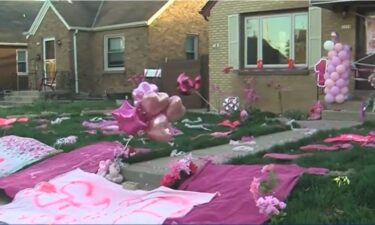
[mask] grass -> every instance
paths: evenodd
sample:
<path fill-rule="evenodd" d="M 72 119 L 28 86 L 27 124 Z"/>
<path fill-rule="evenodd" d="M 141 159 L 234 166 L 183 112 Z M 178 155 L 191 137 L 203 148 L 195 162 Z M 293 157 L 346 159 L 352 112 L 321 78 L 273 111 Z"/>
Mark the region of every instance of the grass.
<path fill-rule="evenodd" d="M 236 140 L 244 136 L 258 136 L 286 130 L 290 129 L 276 120 L 268 119 L 276 116 L 271 113 L 267 113 L 255 111 L 250 114 L 250 118 L 239 126 L 229 138 L 214 138 L 208 135 L 210 132 L 228 131 L 231 129 L 216 125 L 225 119 L 235 120 L 239 118 L 239 114 L 235 114 L 228 118 L 219 115 L 196 113 L 187 113 L 183 119 L 187 118 L 191 120 L 195 120 L 201 116 L 203 123 L 210 131 L 198 129 L 187 128 L 181 121 L 174 124 L 175 127 L 181 130 L 184 134 L 176 137 L 174 141 L 174 146 L 165 143 L 148 140 L 144 144 L 138 136 L 130 141 L 130 145 L 136 147 L 148 148 L 152 150 L 150 153 L 136 155 L 126 160 L 127 163 L 134 163 L 161 157 L 169 156 L 171 152 L 175 149 L 186 152 L 198 149 L 220 145 L 228 143 L 230 138 Z M 7 135 L 15 135 L 34 138 L 51 146 L 60 138 L 72 135 L 78 136 L 78 140 L 76 144 L 72 145 L 62 146 L 61 149 L 67 152 L 82 146 L 101 141 L 118 141 L 125 143 L 123 139 L 127 135 L 105 135 L 100 132 L 96 134 L 86 134 L 82 126 L 82 122 L 96 116 L 104 116 L 102 115 L 80 115 L 83 109 L 100 109 L 107 108 L 112 109 L 116 108 L 113 102 L 104 101 L 98 102 L 81 102 L 76 102 L 59 104 L 52 102 L 38 102 L 31 106 L 0 111 L 0 115 L 39 113 L 46 111 L 50 111 L 58 113 L 69 113 L 71 118 L 57 125 L 49 125 L 48 130 L 42 130 L 37 128 L 38 124 L 34 119 L 25 124 L 14 124 L 11 128 L 0 130 L 2 136 Z M 52 120 L 59 116 L 43 116 L 47 119 Z"/>
<path fill-rule="evenodd" d="M 373 188 L 375 184 L 375 149 L 363 147 L 355 143 L 353 149 L 334 152 L 314 152 L 312 156 L 298 159 L 293 162 L 304 167 L 324 167 L 334 171 L 340 171 L 344 172 L 350 170 L 354 172 L 347 175 L 350 180 L 350 185 L 338 187 L 333 181 L 334 176 L 324 176 L 304 175 L 299 181 L 292 193 L 287 202 L 287 215 L 282 222 L 286 224 L 345 224 L 349 223 L 354 224 L 373 224 L 375 220 L 375 192 Z M 323 138 L 343 133 L 352 133 L 365 134 L 375 129 L 375 122 L 368 122 L 363 125 L 355 128 L 321 132 L 299 141 L 273 147 L 269 152 L 299 153 L 299 147 L 303 145 L 314 143 L 319 143 Z M 286 163 L 277 160 L 267 159 L 263 158 L 263 153 L 255 155 L 236 158 L 230 162 L 231 164 Z"/>

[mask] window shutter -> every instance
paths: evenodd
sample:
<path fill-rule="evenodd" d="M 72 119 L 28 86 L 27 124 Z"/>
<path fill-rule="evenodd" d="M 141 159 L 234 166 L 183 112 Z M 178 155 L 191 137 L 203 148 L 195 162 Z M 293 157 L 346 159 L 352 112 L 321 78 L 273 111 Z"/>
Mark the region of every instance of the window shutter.
<path fill-rule="evenodd" d="M 239 67 L 239 15 L 237 14 L 235 15 L 229 15 L 228 18 L 228 66 L 234 67 L 232 68 L 234 69 L 238 69 Z"/>
<path fill-rule="evenodd" d="M 308 30 L 309 34 L 309 39 L 308 58 L 309 66 L 310 68 L 314 66 L 319 60 L 322 56 L 321 47 L 322 49 L 322 12 L 321 8 L 317 7 L 309 7 L 309 14 L 308 12 L 309 17 L 308 20 L 309 26 Z"/>

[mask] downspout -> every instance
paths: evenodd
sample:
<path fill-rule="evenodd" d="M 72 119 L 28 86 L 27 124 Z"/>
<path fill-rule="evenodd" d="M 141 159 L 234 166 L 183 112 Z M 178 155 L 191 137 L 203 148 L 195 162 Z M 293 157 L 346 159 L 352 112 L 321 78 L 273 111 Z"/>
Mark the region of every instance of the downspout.
<path fill-rule="evenodd" d="M 78 72 L 78 68 L 77 51 L 77 38 L 78 30 L 76 29 L 73 35 L 73 45 L 74 63 L 75 80 L 75 93 L 78 94 L 79 92 L 79 87 Z"/>

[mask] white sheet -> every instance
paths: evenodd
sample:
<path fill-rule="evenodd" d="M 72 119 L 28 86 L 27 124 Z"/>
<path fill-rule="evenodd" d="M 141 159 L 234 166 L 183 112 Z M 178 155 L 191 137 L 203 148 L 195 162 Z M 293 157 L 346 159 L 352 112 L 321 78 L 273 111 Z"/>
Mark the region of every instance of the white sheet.
<path fill-rule="evenodd" d="M 12 224 L 111 224 L 162 224 L 166 218 L 180 217 L 185 215 L 196 205 L 207 203 L 211 201 L 215 194 L 180 191 L 174 190 L 164 187 L 160 187 L 151 191 L 135 191 L 125 190 L 119 185 L 112 183 L 101 177 L 95 174 L 87 173 L 79 169 L 76 169 L 53 179 L 49 182 L 41 183 L 32 189 L 27 189 L 19 192 L 15 197 L 12 203 L 0 207 L 0 221 Z"/>

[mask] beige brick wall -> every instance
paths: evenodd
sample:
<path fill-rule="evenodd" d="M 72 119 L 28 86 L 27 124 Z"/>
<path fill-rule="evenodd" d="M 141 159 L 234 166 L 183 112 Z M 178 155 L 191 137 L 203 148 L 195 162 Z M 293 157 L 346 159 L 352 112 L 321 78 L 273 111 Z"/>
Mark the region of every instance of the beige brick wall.
<path fill-rule="evenodd" d="M 148 44 L 147 27 L 142 27 L 138 28 L 132 28 L 106 31 L 91 33 L 91 54 L 94 60 L 90 66 L 92 71 L 87 76 L 89 79 L 88 91 L 97 94 L 120 92 L 130 92 L 133 88 L 127 81 L 128 77 L 131 75 L 142 73 L 147 64 Z M 123 35 L 125 39 L 125 48 L 124 52 L 125 62 L 125 71 L 105 71 L 104 66 L 104 39 L 105 35 L 119 35 L 117 34 Z"/>
<path fill-rule="evenodd" d="M 186 59 L 185 50 L 185 41 L 187 34 L 195 34 L 199 35 L 199 55 L 208 55 L 208 24 L 198 12 L 205 4 L 206 0 L 177 0 L 150 25 L 149 30 L 149 35 L 150 51 L 148 57 L 150 67 L 157 67 L 164 63 L 165 59 Z"/>
<path fill-rule="evenodd" d="M 35 35 L 29 37 L 28 42 L 29 56 L 30 74 L 29 85 L 30 89 L 36 89 L 41 79 L 41 75 L 43 70 L 43 38 L 55 37 L 56 43 L 59 39 L 62 43 L 60 46 L 56 44 L 56 67 L 57 71 L 73 71 L 73 61 L 72 38 L 72 32 L 68 31 L 66 27 L 50 8 L 47 13 L 35 34 Z M 40 55 L 41 60 L 37 60 L 37 55 Z M 60 88 L 59 84 L 56 85 Z"/>
<path fill-rule="evenodd" d="M 274 75 L 270 74 L 266 75 L 239 75 L 235 72 L 229 74 L 225 74 L 221 71 L 228 62 L 228 26 L 227 17 L 232 14 L 292 9 L 297 8 L 305 8 L 307 12 L 308 1 L 219 1 L 212 10 L 209 19 L 209 32 L 210 84 L 215 84 L 220 86 L 225 92 L 234 94 L 242 97 L 243 93 L 243 78 L 255 77 L 257 81 L 256 89 L 261 98 L 256 105 L 259 109 L 276 112 L 280 112 L 278 93 L 273 89 L 267 86 L 268 82 L 273 81 L 288 88 L 282 92 L 284 111 L 289 110 L 300 110 L 307 111 L 316 98 L 316 93 L 315 78 L 313 74 L 307 75 Z M 322 39 L 322 43 L 328 39 L 332 30 L 336 30 L 341 34 L 343 42 L 354 45 L 355 35 L 353 31 L 355 27 L 355 21 L 352 17 L 344 19 L 337 15 L 327 10 L 323 10 Z M 218 99 L 217 95 L 210 90 L 210 99 L 212 103 L 217 103 L 227 96 L 222 96 Z M 341 30 L 341 25 L 348 24 L 352 24 L 352 30 L 345 31 Z M 325 56 L 327 52 L 323 50 L 321 55 Z M 214 44 L 220 46 L 214 48 Z M 220 105 L 216 104 L 217 108 Z"/>

